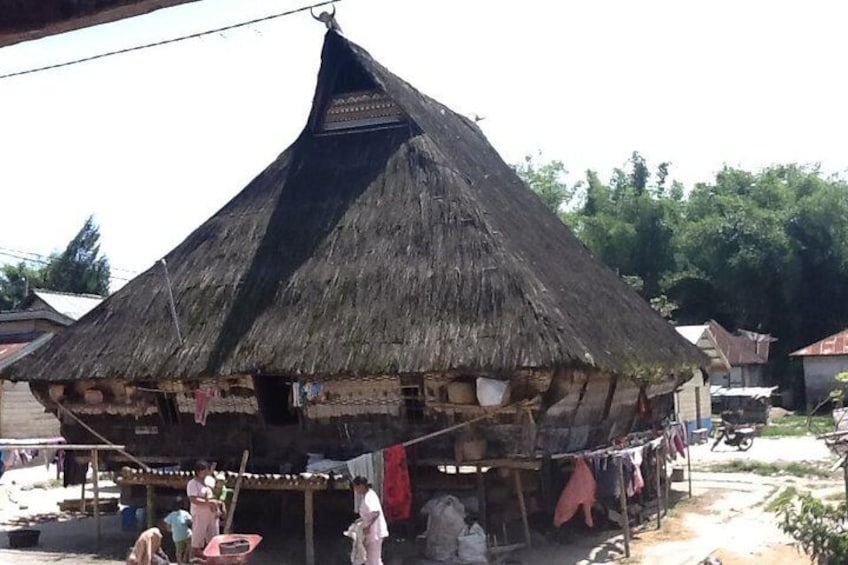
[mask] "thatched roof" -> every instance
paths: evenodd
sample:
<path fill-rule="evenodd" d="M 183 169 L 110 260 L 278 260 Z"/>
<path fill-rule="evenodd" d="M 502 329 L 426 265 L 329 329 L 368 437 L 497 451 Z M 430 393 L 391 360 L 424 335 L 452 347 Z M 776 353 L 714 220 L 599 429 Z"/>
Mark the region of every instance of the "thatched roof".
<path fill-rule="evenodd" d="M 368 372 L 423 372 L 459 369 L 505 372 L 518 367 L 554 367 L 589 364 L 629 375 L 640 369 L 673 370 L 702 363 L 701 355 L 615 274 L 595 260 L 568 228 L 529 190 L 489 144 L 475 124 L 420 93 L 376 62 L 366 51 L 333 32 L 327 32 L 311 117 L 300 138 L 238 195 L 166 256 L 185 343 L 179 346 L 169 308 L 163 267 L 157 265 L 136 278 L 31 358 L 13 368 L 12 378 L 53 380 L 97 377 L 186 378 L 260 371 L 273 374 L 330 374 Z M 399 125 L 322 135 L 325 108 L 334 94 L 375 87 L 389 96 L 407 121 Z"/>

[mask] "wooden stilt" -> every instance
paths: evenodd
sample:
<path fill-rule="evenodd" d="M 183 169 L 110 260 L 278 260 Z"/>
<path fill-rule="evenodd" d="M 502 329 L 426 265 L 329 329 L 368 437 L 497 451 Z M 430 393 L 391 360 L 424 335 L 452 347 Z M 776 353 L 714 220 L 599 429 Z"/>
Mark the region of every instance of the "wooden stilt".
<path fill-rule="evenodd" d="M 93 478 L 94 512 L 95 527 L 96 531 L 95 543 L 96 551 L 99 552 L 101 544 L 101 536 L 102 532 L 101 528 L 100 511 L 99 482 L 99 458 L 97 450 L 92 450 L 91 455 Z"/>
<path fill-rule="evenodd" d="M 662 443 L 656 451 L 655 471 L 656 483 L 657 509 L 657 528 L 661 530 L 661 521 L 663 509 L 662 499 L 661 474 L 662 465 L 661 460 L 664 456 L 663 454 Z"/>
<path fill-rule="evenodd" d="M 306 565 L 315 565 L 314 540 L 314 521 L 313 498 L 313 491 L 307 488 L 304 492 L 305 511 L 304 514 L 306 553 Z"/>
<path fill-rule="evenodd" d="M 687 436 L 686 447 L 687 470 L 688 486 L 688 492 L 689 498 L 692 498 L 692 476 L 691 474 L 692 470 L 691 463 L 690 444 L 689 439 Z"/>
<path fill-rule="evenodd" d="M 86 510 L 86 483 L 87 479 L 85 477 L 81 485 L 81 504 L 80 502 L 81 513 L 85 514 Z"/>
<path fill-rule="evenodd" d="M 479 512 L 479 518 L 481 526 L 487 531 L 487 514 L 486 499 L 484 474 L 480 465 L 476 465 L 477 492 Z"/>
<path fill-rule="evenodd" d="M 842 463 L 844 480 L 845 484 L 846 498 L 846 502 L 848 502 L 848 456 L 847 454 Z"/>
<path fill-rule="evenodd" d="M 530 533 L 529 524 L 523 490 L 522 482 L 520 472 L 517 468 L 513 470 L 515 483 L 515 487 L 518 499 L 519 505 L 525 537 L 525 541 L 528 548 L 532 547 L 532 542 Z"/>
<path fill-rule="evenodd" d="M 625 556 L 629 558 L 631 554 L 630 549 L 630 540 L 631 536 L 629 520 L 629 515 L 627 503 L 626 483 L 625 482 L 623 468 L 623 460 L 621 457 L 617 457 L 616 459 L 620 489 L 620 499 L 622 515 L 624 540 Z"/>
<path fill-rule="evenodd" d="M 147 528 L 151 528 L 155 526 L 155 490 L 153 485 L 146 485 L 146 516 Z"/>

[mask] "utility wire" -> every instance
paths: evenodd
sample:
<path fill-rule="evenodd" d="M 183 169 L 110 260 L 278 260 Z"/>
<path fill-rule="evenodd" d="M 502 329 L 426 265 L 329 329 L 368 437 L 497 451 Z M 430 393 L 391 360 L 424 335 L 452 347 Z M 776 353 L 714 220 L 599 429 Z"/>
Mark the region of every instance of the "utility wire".
<path fill-rule="evenodd" d="M 52 257 L 34 252 L 24 251 L 0 246 L 0 252 L 7 252 L 10 254 L 21 255 L 25 255 L 34 257 L 33 261 L 50 261 Z M 110 264 L 110 270 L 122 272 L 131 276 L 135 276 L 139 272 L 134 270 L 117 267 Z"/>
<path fill-rule="evenodd" d="M 288 16 L 337 2 L 342 0 L 327 0 L 310 5 L 275 14 L 254 19 L 247 21 L 213 29 L 132 47 L 115 50 L 73 60 L 0 75 L 0 80 L 74 65 L 117 55 L 170 44 L 223 32 L 260 23 L 271 20 Z"/>
<path fill-rule="evenodd" d="M 41 259 L 35 259 L 21 255 L 15 254 L 0 250 L 0 256 L 5 256 L 14 258 L 28 262 L 36 263 L 41 264 L 46 266 L 51 264 L 51 262 L 47 260 Z M 112 275 L 110 273 L 109 280 L 117 280 L 127 282 L 131 280 L 130 278 L 123 277 Z"/>

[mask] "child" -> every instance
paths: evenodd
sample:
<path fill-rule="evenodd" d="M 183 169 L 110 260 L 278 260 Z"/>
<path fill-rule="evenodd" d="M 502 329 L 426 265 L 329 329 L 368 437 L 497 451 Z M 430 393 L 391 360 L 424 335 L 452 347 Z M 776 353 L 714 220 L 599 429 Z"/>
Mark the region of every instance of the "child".
<path fill-rule="evenodd" d="M 176 558 L 178 565 L 185 565 L 190 563 L 191 557 L 191 516 L 184 508 L 184 502 L 182 498 L 178 498 L 172 508 L 172 510 L 163 520 L 168 530 L 171 532 L 176 550 Z"/>

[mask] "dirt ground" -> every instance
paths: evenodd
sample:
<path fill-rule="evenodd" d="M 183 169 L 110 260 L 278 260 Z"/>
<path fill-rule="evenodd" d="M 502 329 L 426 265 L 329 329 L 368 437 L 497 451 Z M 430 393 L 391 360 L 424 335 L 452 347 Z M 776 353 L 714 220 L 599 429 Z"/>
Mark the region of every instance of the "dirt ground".
<path fill-rule="evenodd" d="M 631 557 L 624 559 L 623 535 L 615 531 L 568 536 L 568 543 L 543 542 L 541 536 L 533 548 L 499 558 L 497 562 L 506 565 L 589 564 L 619 561 L 630 564 L 673 565 L 695 565 L 709 555 L 719 557 L 724 565 L 755 563 L 809 563 L 780 531 L 775 514 L 766 510 L 765 505 L 787 486 L 813 491 L 822 496 L 844 492 L 840 473 L 825 479 L 800 478 L 784 474 L 766 477 L 749 473 L 723 473 L 709 470 L 711 465 L 737 459 L 767 463 L 807 462 L 826 469 L 833 460 L 823 443 L 808 436 L 777 439 L 758 438 L 748 454 L 721 447 L 714 453 L 705 444 L 692 449 L 692 498 L 688 498 L 688 482 L 673 483 L 672 492 L 673 505 L 658 531 L 655 518 L 635 532 L 631 545 Z M 121 531 L 119 517 L 114 515 L 102 518 L 103 542 L 100 552 L 96 552 L 93 519 L 56 515 L 56 503 L 66 498 L 79 498 L 79 488 L 42 488 L 54 472 L 39 468 L 9 471 L 0 481 L 0 526 L 4 531 L 36 522 L 42 533 L 39 546 L 31 550 L 10 550 L 4 535 L 0 539 L 0 564 L 29 565 L 51 563 L 82 565 L 116 565 L 122 562 L 136 534 Z M 302 538 L 282 536 L 264 541 L 250 565 L 293 565 L 303 563 Z M 386 565 L 409 565 L 420 562 L 411 556 L 411 545 L 390 540 L 384 552 Z M 323 565 L 347 563 L 344 539 L 319 546 L 319 561 Z M 117 496 L 117 488 L 107 484 L 104 495 Z"/>

